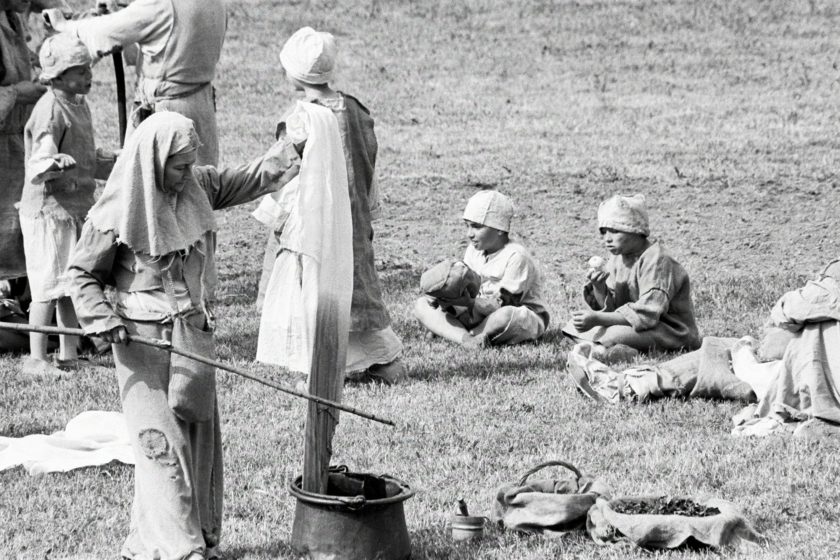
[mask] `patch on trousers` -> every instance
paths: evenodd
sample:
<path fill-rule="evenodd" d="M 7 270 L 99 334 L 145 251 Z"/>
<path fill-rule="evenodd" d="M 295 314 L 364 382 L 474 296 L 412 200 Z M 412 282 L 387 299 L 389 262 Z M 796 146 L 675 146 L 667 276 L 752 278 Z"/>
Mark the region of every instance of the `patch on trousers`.
<path fill-rule="evenodd" d="M 157 460 L 166 456 L 168 451 L 168 442 L 166 436 L 162 431 L 155 429 L 145 429 L 140 431 L 138 439 L 140 446 L 146 457 L 153 460 Z"/>

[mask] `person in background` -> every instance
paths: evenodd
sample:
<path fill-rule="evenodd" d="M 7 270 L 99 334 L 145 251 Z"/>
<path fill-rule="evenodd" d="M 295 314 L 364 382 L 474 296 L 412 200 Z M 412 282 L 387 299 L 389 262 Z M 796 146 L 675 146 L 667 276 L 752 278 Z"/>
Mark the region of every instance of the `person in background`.
<path fill-rule="evenodd" d="M 217 165 L 219 157 L 218 132 L 215 111 L 215 91 L 212 84 L 224 41 L 227 19 L 223 0 L 136 0 L 117 12 L 95 17 L 67 21 L 60 9 L 51 9 L 44 12 L 55 29 L 75 35 L 86 45 L 96 59 L 111 52 L 117 47 L 122 48 L 137 44 L 141 55 L 140 76 L 136 90 L 135 109 L 130 120 L 128 133 L 149 115 L 157 111 L 170 111 L 180 113 L 193 121 L 202 144 L 197 151 L 197 164 Z"/>
<path fill-rule="evenodd" d="M 641 352 L 653 350 L 695 350 L 701 345 L 690 292 L 690 281 L 685 269 L 668 254 L 660 242 L 650 240 L 648 214 L 644 195 L 624 196 L 616 195 L 601 203 L 598 210 L 598 226 L 605 246 L 612 255 L 604 268 L 594 267 L 588 272 L 588 280 L 584 287 L 584 298 L 590 309 L 573 312 L 571 321 L 564 327 L 563 333 L 577 342 L 590 340 L 594 358 L 605 363 L 630 360 Z"/>
<path fill-rule="evenodd" d="M 32 81 L 32 55 L 27 46 L 25 27 L 20 16 L 31 6 L 27 0 L 0 0 L 0 281 L 25 277 L 26 269 L 19 215 L 16 206 L 21 197 L 25 178 L 24 128 L 34 105 L 46 90 L 45 86 Z"/>
<path fill-rule="evenodd" d="M 279 60 L 292 87 L 303 95 L 304 103 L 313 103 L 330 109 L 336 116 L 340 130 L 350 196 L 353 239 L 353 279 L 350 332 L 347 350 L 346 379 L 353 381 L 377 380 L 390 385 L 407 377 L 406 369 L 399 358 L 404 346 L 391 327 L 374 261 L 373 222 L 380 214 L 380 202 L 376 186 L 375 168 L 378 145 L 374 130 L 374 123 L 367 108 L 353 97 L 330 87 L 337 53 L 334 36 L 305 27 L 293 34 L 284 45 Z M 267 247 L 258 305 L 263 304 L 257 359 L 266 363 L 285 364 L 288 356 L 282 355 L 283 347 L 271 334 L 281 332 L 285 328 L 277 323 L 284 310 L 273 309 L 281 300 L 272 296 L 272 289 L 287 272 L 288 251 L 284 249 L 296 243 L 286 238 L 296 233 L 274 223 Z M 278 124 L 278 138 L 282 142 L 305 149 L 305 113 L 297 103 Z"/>
<path fill-rule="evenodd" d="M 507 196 L 495 190 L 482 190 L 469 199 L 463 215 L 470 244 L 467 248 L 462 263 L 443 263 L 427 271 L 421 278 L 421 288 L 427 294 L 416 301 L 414 312 L 420 323 L 435 335 L 465 346 L 506 345 L 536 340 L 543 335 L 549 324 L 549 316 L 540 296 L 540 275 L 538 267 L 529 253 L 522 245 L 511 240 L 509 233 L 514 212 L 513 204 Z M 478 289 L 463 289 L 471 275 L 461 270 L 471 270 L 478 278 Z M 442 295 L 441 290 L 457 296 Z"/>
<path fill-rule="evenodd" d="M 41 81 L 49 84 L 49 89 L 36 105 L 25 128 L 26 178 L 19 209 L 32 302 L 29 312 L 30 323 L 34 325 L 50 325 L 55 311 L 59 327 L 77 328 L 76 317 L 64 274 L 79 236 L 87 212 L 93 205 L 97 179 L 106 179 L 113 165 L 115 155 L 96 150 L 94 139 L 94 130 L 90 110 L 85 99 L 92 85 L 91 58 L 86 47 L 76 38 L 68 34 L 59 34 L 46 38 L 40 51 Z M 54 366 L 47 359 L 47 335 L 33 332 L 30 336 L 30 356 L 23 364 L 22 371 L 28 375 L 60 377 L 77 366 L 77 337 L 61 336 L 59 354 Z"/>

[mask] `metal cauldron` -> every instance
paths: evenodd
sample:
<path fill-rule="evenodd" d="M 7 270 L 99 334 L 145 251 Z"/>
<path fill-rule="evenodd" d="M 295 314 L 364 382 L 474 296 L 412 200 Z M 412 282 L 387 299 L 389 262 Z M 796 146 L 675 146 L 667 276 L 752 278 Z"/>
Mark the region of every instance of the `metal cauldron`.
<path fill-rule="evenodd" d="M 289 491 L 297 500 L 291 543 L 296 552 L 307 555 L 314 560 L 401 560 L 411 557 L 410 542 L 405 520 L 403 502 L 415 495 L 407 484 L 390 476 L 348 472 L 347 467 L 330 467 L 328 494 L 318 494 L 305 491 L 301 488 L 302 477 L 297 477 L 289 486 Z"/>

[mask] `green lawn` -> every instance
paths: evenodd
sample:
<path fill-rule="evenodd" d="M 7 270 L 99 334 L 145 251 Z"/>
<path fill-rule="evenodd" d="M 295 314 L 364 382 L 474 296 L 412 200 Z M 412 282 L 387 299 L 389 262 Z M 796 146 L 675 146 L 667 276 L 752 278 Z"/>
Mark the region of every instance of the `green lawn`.
<path fill-rule="evenodd" d="M 270 144 L 276 120 L 293 97 L 278 71 L 279 46 L 295 29 L 306 24 L 335 32 L 342 50 L 336 86 L 359 97 L 374 112 L 380 144 L 379 177 L 387 201 L 383 222 L 377 225 L 377 260 L 396 330 L 403 337 L 411 381 L 399 387 L 347 387 L 346 402 L 396 420 L 394 429 L 343 414 L 334 443 L 334 462 L 357 470 L 393 474 L 418 490 L 405 509 L 415 558 L 648 558 L 651 554 L 626 546 L 598 547 L 581 534 L 551 540 L 492 531 L 477 545 L 454 545 L 444 525 L 462 495 L 476 513 L 489 514 L 496 489 L 545 459 L 562 458 L 611 484 L 617 496 L 653 493 L 723 498 L 735 502 L 771 543 L 765 548 L 723 556 L 764 559 L 831 559 L 840 557 L 840 444 L 808 444 L 788 438 L 734 439 L 728 434 L 737 403 L 675 401 L 616 407 L 596 406 L 578 395 L 563 370 L 569 345 L 558 334 L 571 309 L 578 307 L 587 258 L 601 250 L 594 218 L 598 202 L 612 194 L 640 192 L 648 196 L 652 232 L 690 272 L 701 331 L 709 336 L 755 334 L 773 302 L 838 254 L 840 79 L 837 34 L 840 6 L 829 0 L 559 1 L 511 0 L 242 0 L 231 2 L 229 31 L 217 81 L 223 162 L 231 165 L 257 155 Z M 543 343 L 500 350 L 463 351 L 439 340 L 427 340 L 410 314 L 421 271 L 443 257 L 461 255 L 466 242 L 459 214 L 478 183 L 495 183 L 518 203 L 514 234 L 542 262 L 544 293 L 554 323 Z M 288 543 L 295 506 L 285 487 L 301 470 L 304 405 L 248 380 L 219 374 L 226 467 L 224 552 L 240 559 L 294 558 Z M 115 465 L 31 478 L 21 468 L 0 473 L 0 558 L 116 558 L 127 529 L 133 482 L 130 467 Z M 252 365 L 259 322 L 254 302 L 265 234 L 249 213 L 253 205 L 220 213 L 218 341 L 222 358 L 270 375 L 268 368 Z M 0 436 L 51 433 L 83 410 L 120 408 L 114 379 L 85 371 L 73 380 L 36 384 L 19 375 L 17 357 L 0 357 Z M 108 61 L 97 67 L 91 100 L 102 146 L 114 145 L 116 121 L 112 70 Z M 668 553 L 669 558 L 718 558 L 715 552 L 692 551 Z"/>

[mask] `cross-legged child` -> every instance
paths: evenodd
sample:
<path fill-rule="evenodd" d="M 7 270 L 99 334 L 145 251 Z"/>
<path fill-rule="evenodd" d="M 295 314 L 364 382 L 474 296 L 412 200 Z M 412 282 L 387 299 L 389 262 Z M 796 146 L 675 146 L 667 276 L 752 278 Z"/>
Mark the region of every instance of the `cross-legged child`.
<path fill-rule="evenodd" d="M 25 128 L 26 175 L 20 206 L 20 219 L 23 233 L 26 264 L 32 299 L 29 316 L 30 324 L 49 325 L 56 311 L 58 325 L 68 327 L 77 327 L 76 316 L 64 276 L 87 212 L 94 203 L 95 178 L 105 179 L 113 164 L 114 157 L 96 151 L 90 110 L 84 98 L 91 88 L 91 58 L 86 47 L 77 39 L 67 34 L 59 34 L 46 39 L 40 51 L 41 80 L 49 84 L 49 88 L 36 105 Z M 30 337 L 30 357 L 23 363 L 23 372 L 34 375 L 62 375 L 61 370 L 47 361 L 47 335 L 32 333 Z M 76 337 L 61 336 L 57 366 L 73 366 L 77 357 Z"/>
<path fill-rule="evenodd" d="M 592 357 L 607 363 L 629 360 L 640 351 L 659 350 L 698 349 L 701 343 L 695 320 L 688 275 L 682 266 L 667 254 L 660 242 L 649 240 L 649 221 L 644 195 L 624 196 L 616 195 L 603 202 L 598 208 L 598 225 L 605 246 L 612 256 L 604 267 L 591 267 L 584 289 L 584 298 L 590 309 L 573 312 L 571 320 L 562 331 L 577 342 L 588 341 L 592 343 Z"/>
<path fill-rule="evenodd" d="M 426 272 L 421 279 L 421 288 L 427 294 L 416 301 L 414 312 L 421 324 L 435 334 L 453 342 L 470 346 L 514 344 L 538 339 L 545 331 L 549 323 L 549 316 L 540 297 L 540 275 L 537 265 L 523 245 L 511 241 L 509 233 L 514 212 L 513 205 L 508 197 L 496 190 L 483 190 L 469 199 L 463 215 L 470 244 L 467 248 L 462 263 L 444 262 Z"/>
<path fill-rule="evenodd" d="M 372 221 L 379 216 L 380 207 L 375 178 L 375 166 L 378 146 L 369 110 L 353 97 L 330 87 L 337 52 L 333 35 L 304 27 L 293 34 L 283 46 L 279 57 L 288 81 L 305 98 L 292 108 L 278 125 L 278 140 L 299 147 L 301 151 L 316 148 L 307 144 L 307 103 L 329 108 L 337 118 L 341 139 L 341 152 L 337 156 L 344 159 L 351 205 L 353 278 L 350 333 L 347 349 L 346 375 L 351 380 L 375 379 L 387 383 L 396 383 L 406 376 L 406 369 L 399 359 L 403 344 L 390 325 L 390 317 L 384 303 L 374 260 Z M 294 187 L 289 186 L 274 199 L 267 199 L 263 202 L 280 211 L 272 219 L 261 219 L 273 229 L 267 247 L 258 303 L 263 303 L 257 357 L 262 362 L 289 366 L 289 327 L 288 307 L 282 299 L 289 294 L 282 284 L 296 264 L 292 256 L 300 245 L 300 229 L 284 223 L 289 204 L 294 205 Z M 325 165 L 326 158 L 309 153 L 314 165 Z M 284 180 L 297 179 L 297 173 L 288 172 Z"/>

